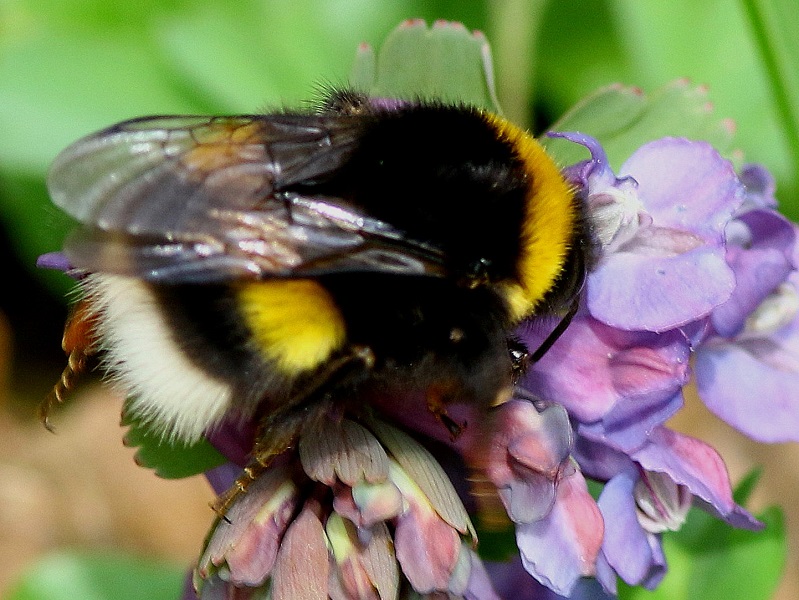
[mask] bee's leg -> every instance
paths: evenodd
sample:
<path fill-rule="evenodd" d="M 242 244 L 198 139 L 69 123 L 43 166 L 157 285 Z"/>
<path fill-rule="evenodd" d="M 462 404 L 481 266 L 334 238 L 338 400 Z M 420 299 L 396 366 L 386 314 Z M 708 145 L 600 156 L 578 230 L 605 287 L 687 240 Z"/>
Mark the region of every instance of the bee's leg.
<path fill-rule="evenodd" d="M 67 320 L 62 341 L 62 347 L 68 358 L 68 362 L 59 380 L 38 408 L 38 416 L 43 425 L 50 431 L 54 431 L 49 416 L 54 407 L 64 402 L 67 394 L 74 388 L 79 378 L 90 369 L 95 359 L 97 348 L 97 341 L 94 329 L 96 321 L 87 301 L 81 299 L 73 308 Z"/>
<path fill-rule="evenodd" d="M 216 512 L 218 516 L 226 520 L 226 514 L 229 508 L 240 495 L 246 492 L 250 484 L 254 481 L 270 466 L 274 459 L 295 444 L 302 428 L 309 416 L 306 411 L 297 410 L 293 411 L 281 411 L 262 422 L 259 428 L 259 432 L 253 453 L 253 458 L 230 488 L 218 496 L 211 504 L 211 508 Z"/>
<path fill-rule="evenodd" d="M 293 446 L 299 437 L 304 426 L 324 416 L 331 408 L 331 401 L 322 399 L 331 386 L 342 382 L 356 374 L 372 368 L 375 360 L 374 354 L 370 348 L 362 346 L 353 346 L 345 353 L 331 361 L 311 378 L 307 384 L 295 393 L 278 409 L 266 414 L 259 424 L 252 460 L 241 475 L 228 490 L 219 496 L 210 506 L 222 518 L 239 495 L 246 492 L 250 484 L 271 465 L 275 458 Z"/>
<path fill-rule="evenodd" d="M 289 410 L 293 407 L 302 408 L 318 398 L 318 394 L 329 389 L 335 385 L 343 382 L 354 375 L 371 370 L 375 362 L 375 357 L 372 349 L 366 346 L 356 346 L 351 347 L 347 352 L 329 362 L 322 368 L 314 373 L 310 379 L 299 389 L 295 391 L 284 405 L 281 410 Z"/>
<path fill-rule="evenodd" d="M 453 442 L 460 436 L 467 425 L 467 422 L 459 423 L 449 416 L 446 408 L 447 400 L 451 395 L 447 388 L 439 386 L 433 386 L 427 390 L 426 398 L 428 410 L 432 413 L 435 418 L 441 422 L 448 431 Z"/>
<path fill-rule="evenodd" d="M 518 338 L 512 337 L 507 340 L 507 344 L 511 362 L 511 380 L 513 385 L 516 385 L 527 369 L 530 363 L 531 355 L 526 345 Z"/>

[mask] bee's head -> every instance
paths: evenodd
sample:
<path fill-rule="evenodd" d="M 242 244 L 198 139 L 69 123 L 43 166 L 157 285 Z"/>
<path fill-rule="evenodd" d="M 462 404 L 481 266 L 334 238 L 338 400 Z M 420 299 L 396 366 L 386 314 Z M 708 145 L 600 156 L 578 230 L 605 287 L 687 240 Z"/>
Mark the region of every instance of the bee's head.
<path fill-rule="evenodd" d="M 586 267 L 591 263 L 584 217 L 574 190 L 540 144 L 530 135 L 501 117 L 486 112 L 483 117 L 495 131 L 498 140 L 509 148 L 513 156 L 511 160 L 491 167 L 491 179 L 485 181 L 486 210 L 473 223 L 483 233 L 463 240 L 464 274 L 474 285 L 487 284 L 497 286 L 508 303 L 512 319 L 518 320 L 528 315 L 560 309 L 581 290 Z M 479 170 L 476 174 L 479 185 Z"/>

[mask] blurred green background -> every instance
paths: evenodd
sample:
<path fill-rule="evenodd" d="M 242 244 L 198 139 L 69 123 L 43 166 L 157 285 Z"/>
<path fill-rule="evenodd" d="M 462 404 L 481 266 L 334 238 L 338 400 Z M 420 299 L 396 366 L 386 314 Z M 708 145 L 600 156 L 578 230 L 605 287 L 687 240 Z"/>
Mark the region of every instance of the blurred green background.
<path fill-rule="evenodd" d="M 12 338 L 10 390 L 24 404 L 43 395 L 61 371 L 59 342 L 69 282 L 61 274 L 39 271 L 34 267 L 37 255 L 57 249 L 70 223 L 48 202 L 45 181 L 48 166 L 59 151 L 82 135 L 129 117 L 162 113 L 249 113 L 298 103 L 313 97 L 319 83 L 345 84 L 359 43 L 377 45 L 405 18 L 454 20 L 485 33 L 493 50 L 499 100 L 507 116 L 539 133 L 582 97 L 598 88 L 618 81 L 650 92 L 680 77 L 707 86 L 716 116 L 733 119 L 737 129 L 733 144 L 747 161 L 764 163 L 776 177 L 782 209 L 795 219 L 799 214 L 799 134 L 799 15 L 795 0 L 392 0 L 138 0 L 0 0 L 0 253 L 7 283 L 0 306 Z"/>

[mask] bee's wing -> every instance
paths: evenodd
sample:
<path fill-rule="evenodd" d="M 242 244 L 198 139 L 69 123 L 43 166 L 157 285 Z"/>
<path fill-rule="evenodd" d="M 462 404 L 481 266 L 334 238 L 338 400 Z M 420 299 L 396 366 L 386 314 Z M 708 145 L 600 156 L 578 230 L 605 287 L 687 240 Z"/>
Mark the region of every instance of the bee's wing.
<path fill-rule="evenodd" d="M 405 238 L 401 231 L 358 210 L 338 198 L 305 196 L 283 191 L 294 183 L 311 182 L 339 169 L 348 160 L 363 127 L 356 116 L 267 115 L 263 116 L 217 117 L 152 117 L 124 122 L 74 143 L 55 160 L 48 182 L 53 201 L 82 224 L 66 242 L 65 252 L 75 268 L 131 275 L 151 280 L 182 282 L 315 274 L 343 270 L 359 270 L 441 274 L 440 251 Z"/>

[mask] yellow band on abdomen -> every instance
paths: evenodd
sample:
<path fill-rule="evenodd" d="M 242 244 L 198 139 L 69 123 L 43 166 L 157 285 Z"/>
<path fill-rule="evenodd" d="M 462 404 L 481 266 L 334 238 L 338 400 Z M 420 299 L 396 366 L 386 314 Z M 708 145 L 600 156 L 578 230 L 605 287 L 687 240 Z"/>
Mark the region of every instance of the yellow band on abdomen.
<path fill-rule="evenodd" d="M 283 279 L 246 283 L 237 287 L 237 298 L 246 324 L 251 331 L 260 351 L 267 360 L 274 363 L 287 374 L 294 375 L 317 367 L 345 342 L 346 330 L 343 318 L 329 292 L 318 283 L 312 280 Z"/>

